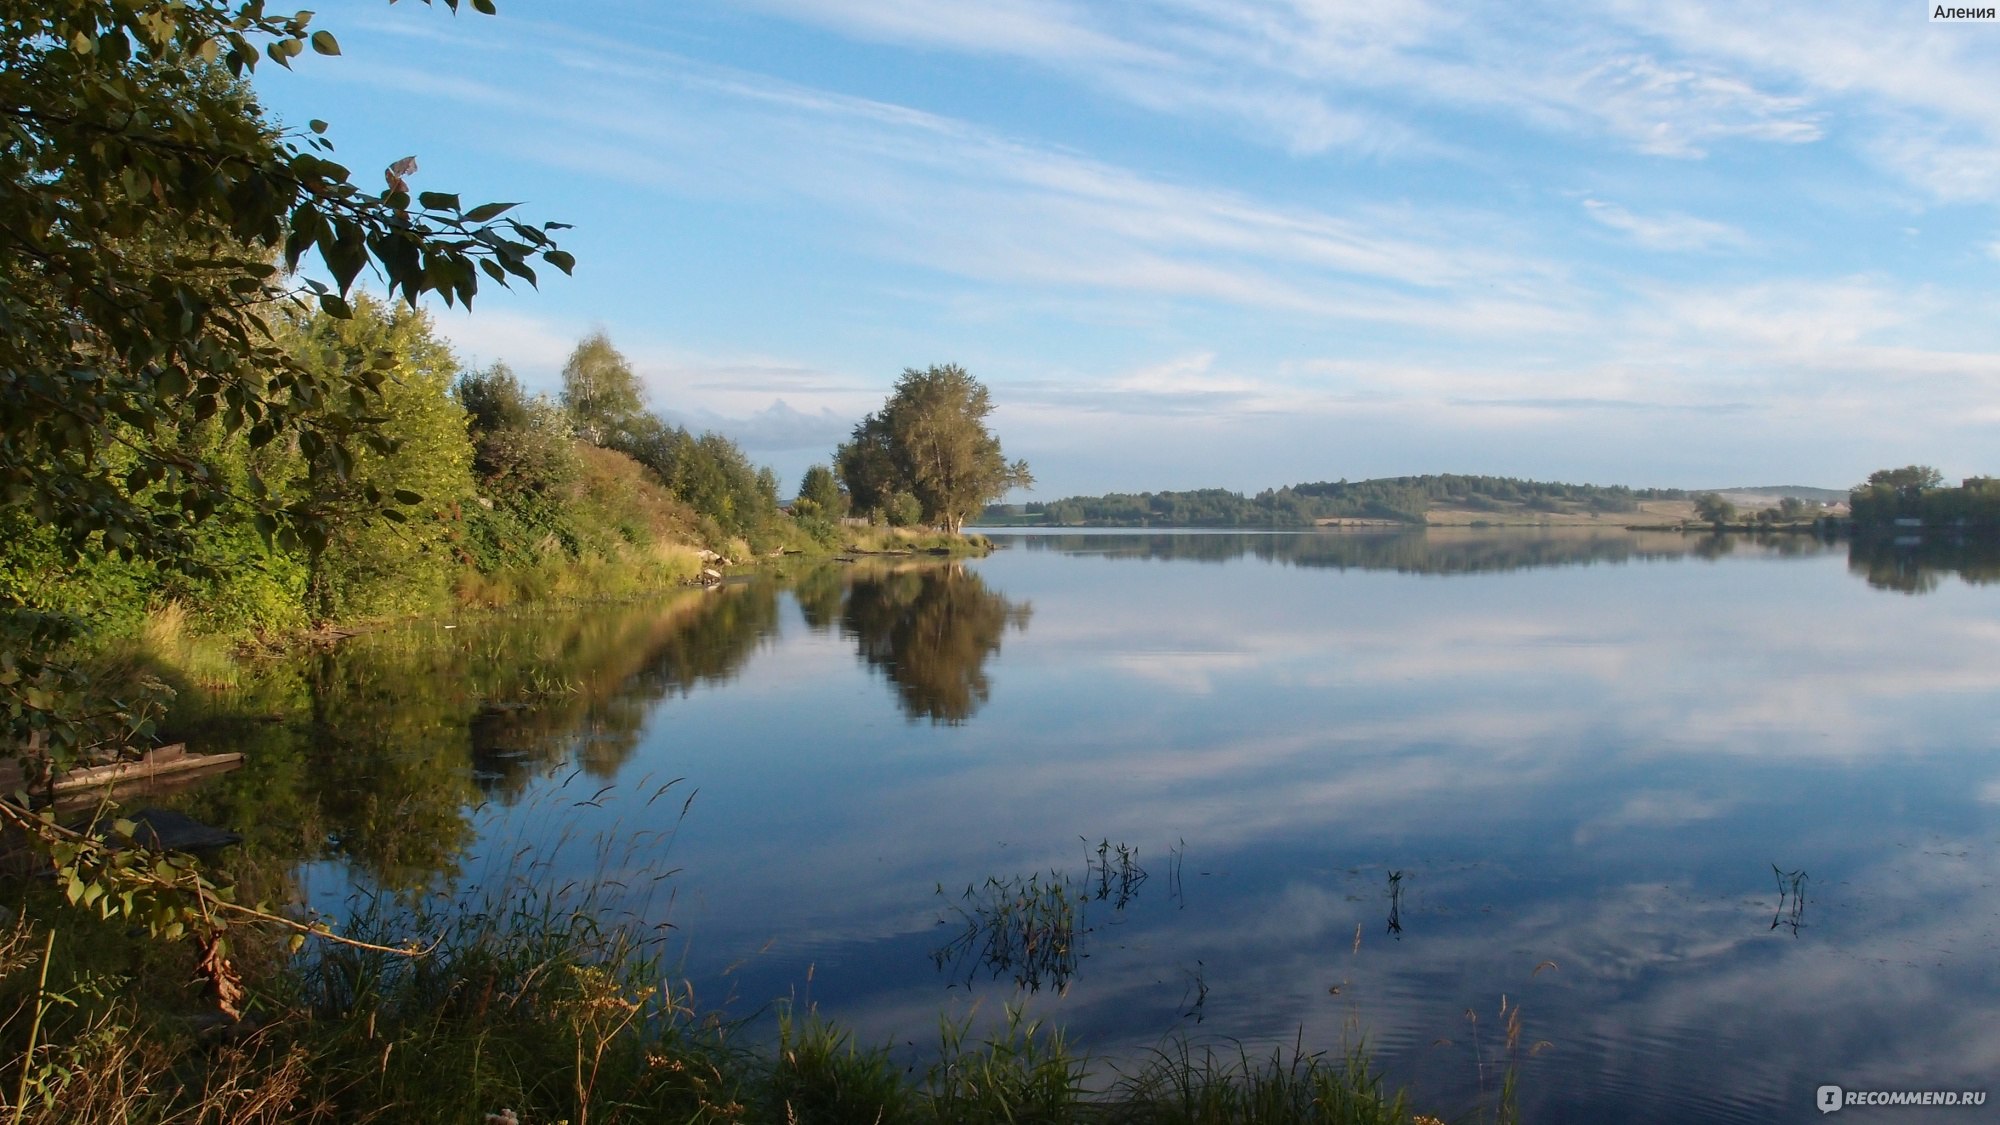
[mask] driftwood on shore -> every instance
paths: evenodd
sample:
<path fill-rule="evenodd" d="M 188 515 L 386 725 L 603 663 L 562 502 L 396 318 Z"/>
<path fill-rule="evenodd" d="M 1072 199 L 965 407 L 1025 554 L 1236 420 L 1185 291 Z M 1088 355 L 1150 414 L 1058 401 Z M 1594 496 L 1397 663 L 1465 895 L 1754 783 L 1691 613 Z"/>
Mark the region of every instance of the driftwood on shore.
<path fill-rule="evenodd" d="M 79 803 L 97 798 L 136 793 L 153 793 L 240 767 L 243 757 L 241 753 L 188 754 L 185 744 L 173 744 L 148 751 L 139 758 L 74 768 L 56 775 L 50 782 L 31 781 L 19 758 L 0 761 L 0 792 L 12 792 L 26 788 L 53 793 L 59 805 Z"/>

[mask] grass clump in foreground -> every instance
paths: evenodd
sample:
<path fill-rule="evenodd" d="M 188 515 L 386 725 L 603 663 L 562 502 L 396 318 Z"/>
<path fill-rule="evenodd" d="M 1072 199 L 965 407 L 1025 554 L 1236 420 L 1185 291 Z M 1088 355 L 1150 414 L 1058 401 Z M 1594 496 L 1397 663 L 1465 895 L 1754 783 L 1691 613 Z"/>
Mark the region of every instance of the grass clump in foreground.
<path fill-rule="evenodd" d="M 943 1024 L 935 1061 L 913 1072 L 813 1012 L 780 1009 L 777 1047 L 745 1044 L 741 1027 L 697 1008 L 687 989 L 666 984 L 660 941 L 602 921 L 594 891 L 568 898 L 518 885 L 499 899 L 379 910 L 350 928 L 373 941 L 429 932 L 435 945 L 421 957 L 323 944 L 289 959 L 275 947 L 241 957 L 252 995 L 242 1022 L 204 1017 L 188 951 L 136 945 L 121 929 L 55 906 L 46 888 L 22 889 L 18 919 L 0 938 L 0 1123 L 518 1122 L 522 1125 L 598 1122 L 891 1123 L 1413 1123 L 1402 1094 L 1388 1095 L 1361 1051 L 1333 1060 L 1295 1050 L 1262 1060 L 1179 1045 L 1093 1093 L 1090 1061 L 1052 1031 L 1010 1009 L 1001 1031 L 975 1039 L 967 1022 Z"/>

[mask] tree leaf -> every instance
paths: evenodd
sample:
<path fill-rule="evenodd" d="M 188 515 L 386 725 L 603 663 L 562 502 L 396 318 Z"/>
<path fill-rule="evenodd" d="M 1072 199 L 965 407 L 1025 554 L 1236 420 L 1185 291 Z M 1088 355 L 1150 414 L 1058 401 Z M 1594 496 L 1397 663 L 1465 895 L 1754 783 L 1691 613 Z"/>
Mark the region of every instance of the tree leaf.
<path fill-rule="evenodd" d="M 516 207 L 518 203 L 496 203 L 482 204 L 466 213 L 464 217 L 466 221 L 474 223 L 485 223 Z"/>

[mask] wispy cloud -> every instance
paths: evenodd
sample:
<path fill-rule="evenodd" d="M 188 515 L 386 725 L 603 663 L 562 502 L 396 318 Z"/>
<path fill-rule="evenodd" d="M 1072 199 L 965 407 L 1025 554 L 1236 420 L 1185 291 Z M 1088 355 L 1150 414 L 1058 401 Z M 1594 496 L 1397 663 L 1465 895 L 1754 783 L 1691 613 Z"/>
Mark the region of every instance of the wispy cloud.
<path fill-rule="evenodd" d="M 1003 135 L 949 117 L 635 50 L 625 55 L 556 55 L 599 89 L 560 107 L 502 87 L 420 72 L 355 69 L 356 78 L 505 108 L 563 133 L 521 144 L 521 155 L 559 166 L 659 188 L 749 198 L 777 193 L 841 211 L 854 237 L 874 253 L 973 279 L 1195 299 L 1318 317 L 1417 325 L 1448 333 L 1533 332 L 1572 326 L 1576 294 L 1553 265 L 1479 235 L 1508 225 L 1476 212 L 1443 215 L 1371 204 L 1346 213 L 1276 204 L 1228 189 L 1178 182 Z"/>
<path fill-rule="evenodd" d="M 1603 225 L 1624 234 L 1636 243 L 1649 249 L 1668 251 L 1697 251 L 1744 245 L 1748 240 L 1743 231 L 1727 224 L 1676 213 L 1650 216 L 1637 215 L 1616 204 L 1588 198 L 1583 205 L 1588 216 Z"/>
<path fill-rule="evenodd" d="M 549 385 L 575 338 L 602 317 L 646 377 L 657 404 L 697 424 L 776 443 L 835 441 L 906 362 L 964 361 L 997 387 L 1009 449 L 1033 453 L 1053 490 L 1168 483 L 1187 433 L 1203 437 L 1200 476 L 1255 487 L 1323 469 L 1329 449 L 1392 472 L 1499 464 L 1534 475 L 1597 458 L 1608 481 L 1635 455 L 1678 465 L 1804 459 L 1838 483 L 1868 469 L 1862 460 L 1913 442 L 1975 472 L 2000 419 L 2000 334 L 1990 324 L 1993 223 L 1975 208 L 2000 200 L 2000 99 L 1992 38 L 1847 0 L 1751 17 L 1728 4 L 1611 2 L 1597 9 L 1399 0 L 1364 6 L 1307 0 L 994 0 L 755 0 L 722 13 L 653 17 L 668 33 L 615 39 L 562 19 L 467 21 L 444 34 L 396 9 L 363 22 L 400 29 L 386 64 L 357 51 L 302 80 L 344 83 L 355 100 L 417 96 L 442 109 L 424 157 L 474 153 L 564 199 L 582 269 L 542 294 L 582 293 L 560 314 L 498 296 L 471 319 L 442 318 L 467 359 L 503 358 Z M 767 52 L 753 39 L 780 25 L 799 53 Z M 1024 90 L 1024 113 L 979 92 Z M 931 77 L 960 68 L 968 81 L 937 87 Z"/>
<path fill-rule="evenodd" d="M 824 408 L 814 413 L 799 412 L 780 398 L 766 408 L 746 416 L 731 417 L 707 410 L 663 410 L 666 419 L 694 431 L 715 431 L 731 438 L 752 452 L 809 450 L 824 451 L 846 439 L 857 419 Z"/>
<path fill-rule="evenodd" d="M 1992 38 L 1975 25 L 1930 24 L 1922 7 L 1851 0 L 1747 14 L 1740 6 L 1700 1 L 1663 5 L 1621 0 L 1613 6 L 1620 19 L 1687 56 L 1734 73 L 1749 73 L 1793 88 L 1827 114 L 1838 113 L 1861 139 L 1860 153 L 1941 200 L 2000 198 L 2000 174 L 1989 153 L 2000 136 L 2000 89 L 1990 80 L 1997 58 Z"/>
<path fill-rule="evenodd" d="M 1385 110 L 1384 95 L 1481 115 L 1504 114 L 1541 129 L 1606 135 L 1646 153 L 1696 158 L 1718 140 L 1807 143 L 1823 136 L 1819 115 L 1803 97 L 1768 90 L 1755 78 L 1704 62 L 1664 60 L 1649 52 L 1642 37 L 1593 23 L 1591 34 L 1580 33 L 1572 13 L 1516 5 L 1443 6 L 1415 0 L 1357 7 L 1304 0 L 1159 0 L 1107 8 L 1052 2 L 967 5 L 940 0 L 898 0 L 889 4 L 844 0 L 763 0 L 764 7 L 847 33 L 942 49 L 1025 59 L 1149 108 L 1230 119 L 1303 154 L 1338 148 L 1367 152 L 1444 150 L 1405 110 Z"/>

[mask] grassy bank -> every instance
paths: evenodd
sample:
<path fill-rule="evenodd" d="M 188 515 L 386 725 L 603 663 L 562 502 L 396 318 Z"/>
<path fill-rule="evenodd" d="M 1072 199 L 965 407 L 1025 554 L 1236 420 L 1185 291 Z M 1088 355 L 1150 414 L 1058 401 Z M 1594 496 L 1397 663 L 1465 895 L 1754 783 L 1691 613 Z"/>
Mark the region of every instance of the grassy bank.
<path fill-rule="evenodd" d="M 378 941 L 421 940 L 429 951 L 415 957 L 321 943 L 289 958 L 275 947 L 241 953 L 248 991 L 242 1021 L 226 1021 L 190 987 L 192 952 L 134 942 L 113 927 L 65 914 L 55 932 L 25 920 L 0 933 L 0 1106 L 18 1122 L 572 1122 L 996 1123 L 1055 1122 L 1416 1122 L 1402 1094 L 1388 1092 L 1360 1050 L 1334 1057 L 1288 1052 L 1261 1058 L 1175 1043 L 1123 1072 L 1078 1052 L 1060 1033 L 1010 1014 L 1001 1029 L 981 1039 L 960 1024 L 942 1023 L 928 1063 L 910 1069 L 811 1011 L 781 1011 L 776 1042 L 746 1042 L 742 1028 L 667 978 L 660 944 L 604 922 L 589 892 L 567 902 L 522 884 L 497 901 L 443 904 L 431 913 L 390 910 L 359 920 L 350 932 Z M 16 917 L 50 917 L 50 891 L 15 888 Z"/>
<path fill-rule="evenodd" d="M 924 554 L 955 557 L 973 557 L 987 555 L 994 549 L 990 540 L 977 534 L 956 534 L 928 529 L 898 528 L 879 525 L 842 527 L 838 541 L 842 544 L 837 554 L 866 554 L 901 555 Z"/>

